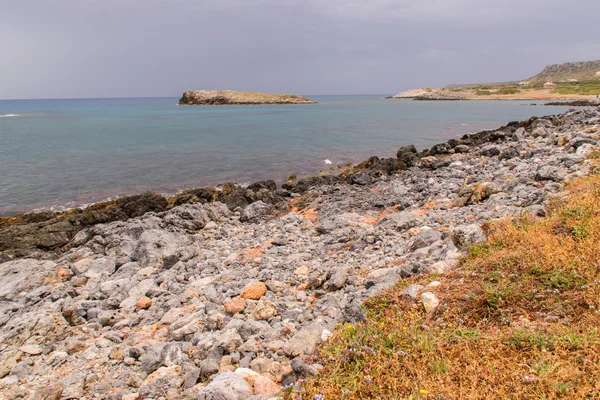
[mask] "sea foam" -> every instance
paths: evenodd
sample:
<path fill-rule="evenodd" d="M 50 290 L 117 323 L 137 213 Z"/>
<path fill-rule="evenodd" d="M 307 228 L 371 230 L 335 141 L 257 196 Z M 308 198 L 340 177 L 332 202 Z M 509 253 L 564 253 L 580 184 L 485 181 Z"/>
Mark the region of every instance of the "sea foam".
<path fill-rule="evenodd" d="M 20 115 L 18 114 L 3 114 L 5 115 L 0 115 L 0 118 L 11 117 L 16 117 Z"/>

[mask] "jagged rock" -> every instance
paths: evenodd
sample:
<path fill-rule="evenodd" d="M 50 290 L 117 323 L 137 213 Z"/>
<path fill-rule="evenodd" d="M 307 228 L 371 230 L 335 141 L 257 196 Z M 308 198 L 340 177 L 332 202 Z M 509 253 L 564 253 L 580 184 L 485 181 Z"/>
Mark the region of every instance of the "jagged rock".
<path fill-rule="evenodd" d="M 29 259 L 21 259 L 0 264 L 0 300 L 11 300 L 17 296 L 20 292 L 43 285 L 44 280 L 55 274 L 57 265 L 51 261 L 45 261 Z"/>
<path fill-rule="evenodd" d="M 483 201 L 490 197 L 492 195 L 501 192 L 501 188 L 497 185 L 488 181 L 483 183 L 475 183 L 467 186 L 461 189 L 453 203 L 453 207 L 461 207 Z"/>
<path fill-rule="evenodd" d="M 412 145 L 408 145 L 410 146 L 405 146 L 400 148 L 397 152 L 397 158 L 408 167 L 413 167 L 418 159 L 416 146 Z"/>
<path fill-rule="evenodd" d="M 250 317 L 255 320 L 266 320 L 277 315 L 277 309 L 276 305 L 272 302 L 268 301 L 259 301 L 254 308 L 250 314 Z"/>
<path fill-rule="evenodd" d="M 477 224 L 469 224 L 467 225 L 463 225 L 457 226 L 454 230 L 453 235 L 453 239 L 454 243 L 458 246 L 463 246 L 467 244 L 478 244 L 485 241 L 486 237 L 481 227 Z"/>
<path fill-rule="evenodd" d="M 64 389 L 64 386 L 61 384 L 51 384 L 51 385 L 43 387 L 39 389 L 31 396 L 30 400 L 60 400 Z"/>
<path fill-rule="evenodd" d="M 240 221 L 245 222 L 255 221 L 259 218 L 264 217 L 272 211 L 273 207 L 272 205 L 266 204 L 259 200 L 247 206 L 242 212 L 240 219 Z"/>
<path fill-rule="evenodd" d="M 257 282 L 247 287 L 240 293 L 240 297 L 243 299 L 259 300 L 266 294 L 267 288 L 265 284 L 261 282 Z"/>

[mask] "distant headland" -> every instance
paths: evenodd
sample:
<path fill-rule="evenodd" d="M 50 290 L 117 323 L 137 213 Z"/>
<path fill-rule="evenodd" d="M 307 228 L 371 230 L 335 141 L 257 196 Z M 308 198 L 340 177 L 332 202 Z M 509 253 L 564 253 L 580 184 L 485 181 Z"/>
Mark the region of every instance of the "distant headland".
<path fill-rule="evenodd" d="M 598 104 L 598 97 L 600 93 L 600 61 L 587 61 L 583 62 L 572 62 L 547 66 L 543 71 L 526 80 L 500 83 L 453 85 L 437 88 L 423 88 L 401 92 L 389 98 L 411 98 L 415 100 L 561 100 L 582 101 L 590 105 Z"/>
<path fill-rule="evenodd" d="M 250 105 L 273 104 L 314 104 L 314 102 L 307 98 L 295 95 L 285 94 L 271 94 L 255 92 L 240 92 L 228 90 L 194 90 L 185 92 L 179 101 L 179 105 Z"/>

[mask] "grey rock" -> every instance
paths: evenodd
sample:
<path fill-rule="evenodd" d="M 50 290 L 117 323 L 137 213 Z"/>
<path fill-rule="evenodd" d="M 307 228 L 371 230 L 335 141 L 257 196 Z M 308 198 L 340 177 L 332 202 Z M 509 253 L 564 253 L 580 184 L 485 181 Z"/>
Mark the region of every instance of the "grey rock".
<path fill-rule="evenodd" d="M 214 380 L 208 385 L 200 390 L 198 396 L 198 400 L 248 400 L 252 395 L 252 391 L 250 385 L 245 381 L 241 375 L 234 373 L 223 373 L 216 376 Z"/>
<path fill-rule="evenodd" d="M 244 222 L 248 222 L 255 221 L 267 215 L 273 210 L 273 206 L 269 204 L 265 204 L 265 203 L 259 200 L 245 207 L 241 214 L 240 221 Z"/>
<path fill-rule="evenodd" d="M 158 369 L 162 364 L 163 359 L 162 352 L 165 346 L 165 343 L 157 343 L 148 348 L 144 354 L 140 358 L 141 365 L 141 369 L 148 374 L 150 374 Z"/>
<path fill-rule="evenodd" d="M 305 363 L 301 357 L 295 357 L 291 362 L 291 366 L 293 371 L 297 374 L 301 376 L 314 376 L 318 375 L 318 370 L 311 366 Z"/>
<path fill-rule="evenodd" d="M 457 226 L 454 230 L 452 238 L 456 246 L 462 246 L 470 244 L 478 244 L 484 242 L 486 238 L 485 234 L 482 229 L 478 224 L 470 224 L 464 225 Z"/>
<path fill-rule="evenodd" d="M 57 266 L 54 262 L 29 259 L 20 259 L 22 260 L 11 261 L 0 264 L 0 300 L 11 300 L 21 292 L 37 287 L 42 285 L 45 279 L 54 273 Z"/>

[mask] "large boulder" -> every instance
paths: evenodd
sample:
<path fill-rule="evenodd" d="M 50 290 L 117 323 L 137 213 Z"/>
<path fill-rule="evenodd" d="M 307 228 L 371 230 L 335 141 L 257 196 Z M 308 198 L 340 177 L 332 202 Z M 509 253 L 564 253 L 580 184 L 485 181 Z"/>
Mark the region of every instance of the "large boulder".
<path fill-rule="evenodd" d="M 44 281 L 49 277 L 55 274 L 56 264 L 51 261 L 45 261 L 29 259 L 21 259 L 0 264 L 0 300 L 11 300 L 16 297 L 19 293 L 44 285 Z"/>
<path fill-rule="evenodd" d="M 252 395 L 252 391 L 251 387 L 241 375 L 236 373 L 229 372 L 217 375 L 211 383 L 200 390 L 198 396 L 198 400 L 244 400 L 249 399 Z"/>
<path fill-rule="evenodd" d="M 400 148 L 397 152 L 397 158 L 408 167 L 414 166 L 418 159 L 416 146 L 412 145 L 408 145 Z"/>

